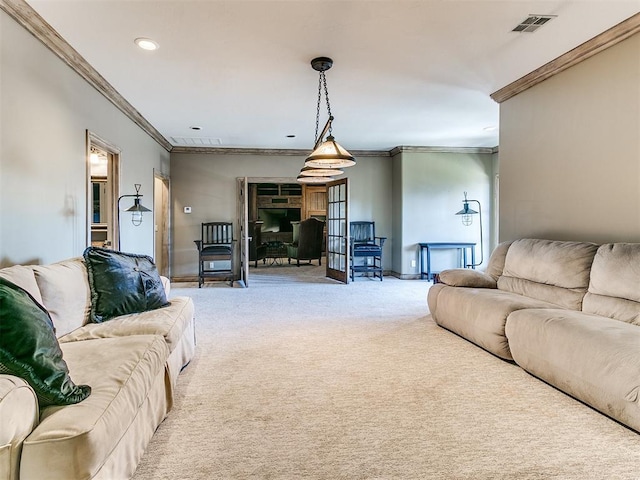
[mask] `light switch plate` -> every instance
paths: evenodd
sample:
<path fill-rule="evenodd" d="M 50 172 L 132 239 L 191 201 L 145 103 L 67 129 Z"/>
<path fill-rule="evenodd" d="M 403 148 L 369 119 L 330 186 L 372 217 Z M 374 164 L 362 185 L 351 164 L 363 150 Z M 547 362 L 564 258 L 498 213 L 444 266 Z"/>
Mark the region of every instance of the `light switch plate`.
<path fill-rule="evenodd" d="M 191 207 L 189 206 L 185 206 L 184 209 L 184 213 L 186 214 L 190 214 L 191 212 Z"/>

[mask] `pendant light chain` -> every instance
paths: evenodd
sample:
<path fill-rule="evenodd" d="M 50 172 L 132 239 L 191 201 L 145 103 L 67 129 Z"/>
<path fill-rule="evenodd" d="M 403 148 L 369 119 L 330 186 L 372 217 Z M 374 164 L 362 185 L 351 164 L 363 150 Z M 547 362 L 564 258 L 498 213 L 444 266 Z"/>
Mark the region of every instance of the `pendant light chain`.
<path fill-rule="evenodd" d="M 314 142 L 317 143 L 319 139 L 318 138 L 320 107 L 322 96 L 322 90 L 324 87 L 324 93 L 326 101 L 328 116 L 330 118 L 332 117 L 329 99 L 328 95 L 328 91 L 325 73 L 324 71 L 320 71 L 319 74 L 318 93 L 317 104 L 317 108 L 315 130 Z M 329 129 L 329 135 L 333 134 L 332 133 L 332 127 L 330 124 Z"/>
<path fill-rule="evenodd" d="M 314 144 L 317 144 L 318 140 L 319 121 L 320 109 L 321 97 L 322 77 L 322 73 L 321 71 L 319 78 L 318 88 L 317 109 L 315 125 L 315 129 Z"/>
<path fill-rule="evenodd" d="M 332 116 L 329 99 L 327 85 L 325 73 L 323 70 L 320 74 L 320 75 L 322 79 L 324 87 L 325 96 L 327 107 L 328 117 L 331 118 Z M 332 133 L 332 127 L 330 124 L 329 129 L 329 134 L 331 137 Z"/>

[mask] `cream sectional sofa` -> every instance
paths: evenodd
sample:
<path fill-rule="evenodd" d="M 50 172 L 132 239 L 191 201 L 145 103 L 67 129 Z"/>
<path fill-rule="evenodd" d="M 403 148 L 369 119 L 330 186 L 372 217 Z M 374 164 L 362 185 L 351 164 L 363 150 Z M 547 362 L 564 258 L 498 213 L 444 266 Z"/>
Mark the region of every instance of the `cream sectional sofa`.
<path fill-rule="evenodd" d="M 640 433 L 640 243 L 616 243 L 597 245 L 592 243 L 555 241 L 536 239 L 522 239 L 499 245 L 492 254 L 486 272 L 458 269 L 442 271 L 439 282 L 428 291 L 428 303 L 433 319 L 440 325 L 471 341 L 503 359 L 513 361 L 528 372 Z"/>
<path fill-rule="evenodd" d="M 25 290 L 49 312 L 71 378 L 75 384 L 90 385 L 91 393 L 87 399 L 73 405 L 40 407 L 34 390 L 22 379 L 11 375 L 0 375 L 0 478 L 13 480 L 76 479 L 124 479 L 132 476 L 155 430 L 171 409 L 177 377 L 184 366 L 191 360 L 195 350 L 194 305 L 188 297 L 172 297 L 167 307 L 117 317 L 102 323 L 89 323 L 91 295 L 84 258 L 75 258 L 51 265 L 33 266 L 14 266 L 0 270 L 0 276 Z M 163 277 L 162 282 L 168 298 L 170 287 L 169 281 Z"/>

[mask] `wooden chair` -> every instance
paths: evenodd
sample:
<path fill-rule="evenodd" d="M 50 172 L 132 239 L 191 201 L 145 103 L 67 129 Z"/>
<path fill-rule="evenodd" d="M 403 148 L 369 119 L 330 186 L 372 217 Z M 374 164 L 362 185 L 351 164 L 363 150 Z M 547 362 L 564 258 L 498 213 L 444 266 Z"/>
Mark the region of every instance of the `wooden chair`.
<path fill-rule="evenodd" d="M 386 237 L 377 237 L 375 234 L 375 222 L 367 221 L 355 221 L 350 223 L 350 267 L 351 279 L 353 282 L 356 272 L 367 274 L 372 273 L 374 278 L 378 276 L 382 282 L 383 279 L 383 266 L 382 261 L 383 251 L 383 247 Z"/>
<path fill-rule="evenodd" d="M 234 251 L 233 224 L 226 222 L 209 222 L 207 223 L 202 223 L 201 239 L 194 241 L 197 247 L 199 254 L 199 268 L 198 283 L 199 289 L 204 283 L 206 278 L 222 279 L 229 280 L 231 286 L 233 286 L 234 276 Z M 222 262 L 222 266 L 217 265 Z"/>
<path fill-rule="evenodd" d="M 325 223 L 315 218 L 310 218 L 293 225 L 294 232 L 292 244 L 287 245 L 288 262 L 291 263 L 291 259 L 295 259 L 297 266 L 300 266 L 300 260 L 307 260 L 310 265 L 311 261 L 317 259 L 320 266 L 323 252 L 324 224 Z"/>

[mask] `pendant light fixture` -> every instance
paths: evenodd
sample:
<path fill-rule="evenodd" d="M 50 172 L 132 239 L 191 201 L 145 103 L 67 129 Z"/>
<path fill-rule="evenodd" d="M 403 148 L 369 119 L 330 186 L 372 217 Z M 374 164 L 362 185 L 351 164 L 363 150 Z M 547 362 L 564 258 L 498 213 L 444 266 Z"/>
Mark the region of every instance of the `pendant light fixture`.
<path fill-rule="evenodd" d="M 305 159 L 305 166 L 298 177 L 298 183 L 325 183 L 333 180 L 333 175 L 339 175 L 345 172 L 338 169 L 352 166 L 356 164 L 355 158 L 349 152 L 336 142 L 332 134 L 332 122 L 334 118 L 331 112 L 325 73 L 333 64 L 333 59 L 326 57 L 316 57 L 311 62 L 312 68 L 319 72 L 318 93 L 316 116 L 315 144 L 312 153 Z M 320 135 L 318 133 L 320 114 L 323 92 L 327 109 L 328 119 Z M 327 134 L 326 140 L 323 140 Z"/>
<path fill-rule="evenodd" d="M 325 176 L 340 175 L 345 172 L 336 168 L 320 168 L 310 167 L 304 166 L 300 173 L 301 176 Z"/>

